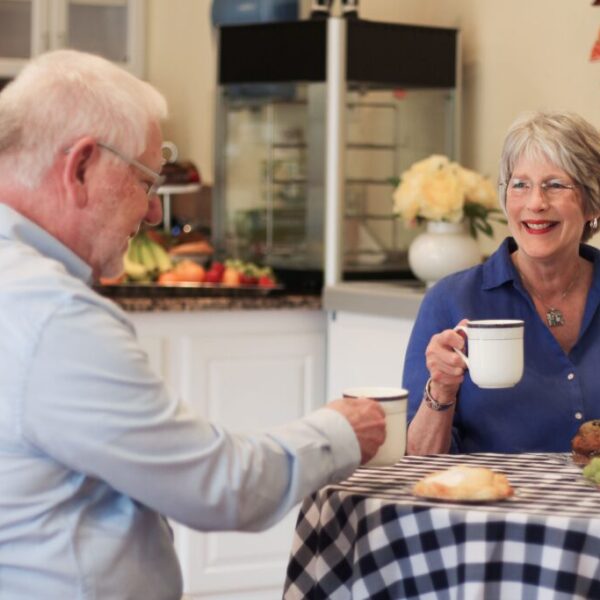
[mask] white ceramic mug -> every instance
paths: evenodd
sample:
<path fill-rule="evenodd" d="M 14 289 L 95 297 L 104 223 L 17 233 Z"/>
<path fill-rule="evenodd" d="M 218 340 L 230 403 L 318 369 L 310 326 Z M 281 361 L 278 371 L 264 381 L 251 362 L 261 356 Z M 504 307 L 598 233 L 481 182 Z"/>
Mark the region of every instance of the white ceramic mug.
<path fill-rule="evenodd" d="M 463 332 L 467 335 L 468 356 L 459 350 L 455 349 L 468 367 L 471 379 L 476 385 L 482 388 L 503 388 L 512 387 L 520 381 L 524 371 L 524 320 L 476 320 L 467 322 L 466 326 L 459 325 L 455 329 Z"/>
<path fill-rule="evenodd" d="M 375 455 L 367 464 L 373 466 L 380 466 L 391 465 L 398 461 L 405 455 L 406 443 L 406 432 L 408 391 L 402 388 L 390 387 L 365 386 L 361 387 L 355 387 L 344 390 L 343 396 L 355 398 L 362 397 L 370 398 L 378 401 L 386 414 L 386 438 Z"/>

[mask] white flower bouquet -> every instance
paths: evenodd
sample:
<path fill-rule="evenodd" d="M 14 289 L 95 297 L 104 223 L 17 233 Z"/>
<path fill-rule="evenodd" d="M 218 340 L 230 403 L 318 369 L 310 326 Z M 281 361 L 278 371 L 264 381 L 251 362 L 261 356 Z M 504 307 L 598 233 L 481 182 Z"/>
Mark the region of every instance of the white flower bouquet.
<path fill-rule="evenodd" d="M 468 219 L 471 235 L 476 238 L 478 230 L 489 236 L 494 235 L 490 220 L 506 223 L 499 208 L 495 187 L 490 180 L 471 170 L 465 168 L 442 155 L 434 155 L 415 163 L 402 174 L 393 196 L 394 211 L 407 225 L 412 226 L 423 221 L 444 221 L 456 223 Z"/>

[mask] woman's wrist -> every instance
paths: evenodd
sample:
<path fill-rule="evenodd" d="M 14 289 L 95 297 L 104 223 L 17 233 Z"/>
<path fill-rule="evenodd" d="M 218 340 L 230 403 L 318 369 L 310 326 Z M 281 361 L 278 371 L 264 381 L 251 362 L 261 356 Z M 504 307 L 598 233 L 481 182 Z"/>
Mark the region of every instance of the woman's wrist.
<path fill-rule="evenodd" d="M 456 396 L 449 396 L 448 394 L 440 393 L 439 387 L 436 385 L 436 390 L 432 390 L 432 386 L 434 383 L 431 377 L 427 380 L 424 391 L 423 401 L 430 409 L 438 412 L 445 411 L 455 405 L 456 401 Z"/>

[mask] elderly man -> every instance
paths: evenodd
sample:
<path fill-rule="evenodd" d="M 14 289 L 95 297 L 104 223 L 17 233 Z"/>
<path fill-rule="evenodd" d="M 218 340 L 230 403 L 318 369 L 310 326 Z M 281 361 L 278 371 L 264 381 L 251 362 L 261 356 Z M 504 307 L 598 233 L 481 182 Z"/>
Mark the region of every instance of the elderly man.
<path fill-rule="evenodd" d="M 384 412 L 371 400 L 337 400 L 303 419 L 257 436 L 234 435 L 193 415 L 167 392 L 162 381 L 152 372 L 125 313 L 88 287 L 91 280 L 121 273 L 123 252 L 142 221 L 157 223 L 162 215 L 156 192 L 162 162 L 159 120 L 166 115 L 165 100 L 155 89 L 101 58 L 72 51 L 58 51 L 36 58 L 0 95 L 0 441 L 0 596 L 4 599 L 175 599 L 181 596 L 181 576 L 165 516 L 199 530 L 257 529 L 269 526 L 304 496 L 330 481 L 342 478 L 373 455 L 385 437 Z"/>

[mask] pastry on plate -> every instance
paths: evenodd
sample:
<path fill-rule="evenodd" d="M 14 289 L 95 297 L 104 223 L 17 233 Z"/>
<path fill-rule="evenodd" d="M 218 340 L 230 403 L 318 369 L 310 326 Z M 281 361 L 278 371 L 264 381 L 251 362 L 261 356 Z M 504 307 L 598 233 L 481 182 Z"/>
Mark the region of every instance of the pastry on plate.
<path fill-rule="evenodd" d="M 586 464 L 595 456 L 600 456 L 600 420 L 592 420 L 586 422 L 581 425 L 577 433 L 571 442 L 573 457 L 573 461 L 578 464 Z"/>
<path fill-rule="evenodd" d="M 416 483 L 413 488 L 413 493 L 417 496 L 434 499 L 465 501 L 492 501 L 505 499 L 513 495 L 514 491 L 505 475 L 497 473 L 490 469 L 483 467 L 473 467 L 465 465 L 457 465 L 442 471 L 431 473 Z"/>

